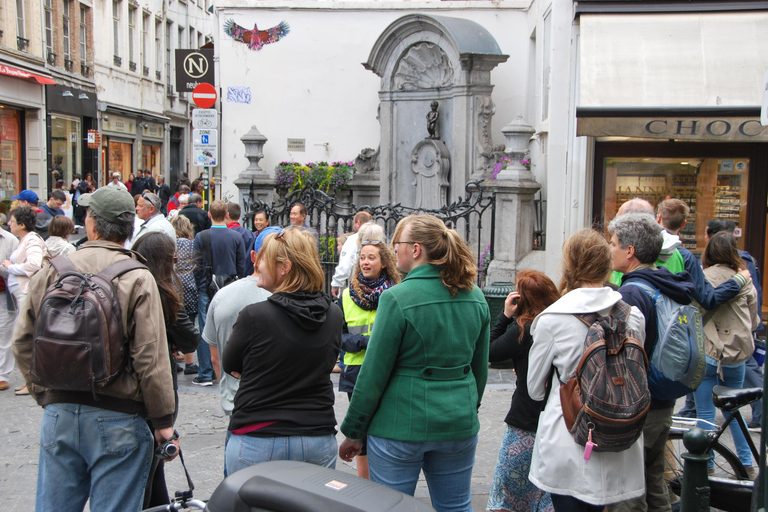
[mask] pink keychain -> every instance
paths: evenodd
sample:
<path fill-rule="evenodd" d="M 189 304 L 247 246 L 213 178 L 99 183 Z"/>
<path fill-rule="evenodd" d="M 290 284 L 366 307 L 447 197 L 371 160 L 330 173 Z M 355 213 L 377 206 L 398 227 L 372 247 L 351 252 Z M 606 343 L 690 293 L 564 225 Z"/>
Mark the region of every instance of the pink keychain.
<path fill-rule="evenodd" d="M 592 442 L 592 429 L 589 429 L 588 440 L 585 445 L 585 448 L 583 458 L 588 461 L 590 459 L 592 451 L 594 447 L 598 446 L 598 445 Z"/>

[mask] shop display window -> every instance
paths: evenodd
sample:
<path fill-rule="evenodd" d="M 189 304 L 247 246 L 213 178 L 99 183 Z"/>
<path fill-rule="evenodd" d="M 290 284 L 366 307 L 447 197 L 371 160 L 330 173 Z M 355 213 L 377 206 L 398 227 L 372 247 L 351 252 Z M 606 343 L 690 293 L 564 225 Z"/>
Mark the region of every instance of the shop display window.
<path fill-rule="evenodd" d="M 132 144 L 109 140 L 108 143 L 108 171 L 105 175 L 105 180 L 104 184 L 106 184 L 112 179 L 111 177 L 114 172 L 119 172 L 123 183 L 127 180 L 132 168 Z"/>
<path fill-rule="evenodd" d="M 142 161 L 141 170 L 149 169 L 154 176 L 161 174 L 160 165 L 160 156 L 161 146 L 157 145 L 151 145 L 144 143 L 142 146 Z"/>
<path fill-rule="evenodd" d="M 82 159 L 81 154 L 82 128 L 80 119 L 56 114 L 51 117 L 51 153 L 52 157 L 51 180 L 52 188 L 64 189 L 68 190 L 75 174 L 81 174 Z"/>
<path fill-rule="evenodd" d="M 605 190 L 604 208 L 606 224 L 615 216 L 618 209 L 625 201 L 637 197 L 648 200 L 655 207 L 666 198 L 678 198 L 685 201 L 691 209 L 685 226 L 679 233 L 683 246 L 696 253 L 700 253 L 706 245 L 704 236 L 707 221 L 718 218 L 733 220 L 738 225 L 737 238 L 739 248 L 744 250 L 745 240 L 743 234 L 748 227 L 746 209 L 750 158 L 741 158 L 737 155 L 733 158 L 639 158 L 635 157 L 605 158 L 603 163 Z"/>
<path fill-rule="evenodd" d="M 21 178 L 23 151 L 21 140 L 21 112 L 10 108 L 0 107 L 0 200 L 5 200 L 17 194 L 21 189 Z"/>

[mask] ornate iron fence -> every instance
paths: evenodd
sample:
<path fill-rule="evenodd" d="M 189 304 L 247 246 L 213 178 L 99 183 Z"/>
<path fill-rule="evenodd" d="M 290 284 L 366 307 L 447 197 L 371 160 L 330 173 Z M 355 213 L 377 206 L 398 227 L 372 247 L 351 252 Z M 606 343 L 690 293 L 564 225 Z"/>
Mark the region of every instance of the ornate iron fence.
<path fill-rule="evenodd" d="M 336 248 L 336 236 L 353 230 L 353 216 L 360 210 L 368 211 L 376 222 L 383 227 L 387 237 L 391 239 L 398 221 L 411 214 L 427 214 L 436 216 L 445 222 L 448 227 L 455 229 L 475 248 L 477 257 L 488 251 L 487 262 L 493 259 L 495 233 L 496 199 L 494 192 L 481 186 L 482 180 L 468 182 L 465 187 L 466 196 L 440 209 L 424 209 L 389 203 L 373 206 L 338 203 L 334 197 L 308 187 L 294 192 L 271 204 L 255 198 L 253 184 L 244 205 L 243 224 L 252 229 L 254 213 L 264 210 L 269 216 L 271 225 L 286 226 L 290 224 L 290 208 L 297 203 L 302 203 L 307 209 L 306 223 L 318 232 L 320 258 L 326 278 L 326 291 L 330 291 L 330 284 L 338 259 Z M 489 223 L 490 229 L 483 229 Z"/>

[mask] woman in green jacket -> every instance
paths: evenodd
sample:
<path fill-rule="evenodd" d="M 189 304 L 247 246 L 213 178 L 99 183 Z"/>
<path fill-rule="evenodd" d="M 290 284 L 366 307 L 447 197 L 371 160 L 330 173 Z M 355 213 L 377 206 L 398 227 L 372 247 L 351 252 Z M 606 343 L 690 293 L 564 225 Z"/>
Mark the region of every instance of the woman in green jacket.
<path fill-rule="evenodd" d="M 487 379 L 490 315 L 483 294 L 475 285 L 476 265 L 469 248 L 455 230 L 449 229 L 436 217 L 416 214 L 399 221 L 393 238 L 398 270 L 409 273 L 402 283 L 381 294 L 375 324 L 351 402 L 341 430 L 346 437 L 338 451 L 342 459 L 349 461 L 360 452 L 362 438 L 367 435 L 369 464 L 371 480 L 410 495 L 414 494 L 420 471 L 424 471 L 434 508 L 438 511 L 471 511 L 470 483 L 479 426 L 477 413 Z"/>

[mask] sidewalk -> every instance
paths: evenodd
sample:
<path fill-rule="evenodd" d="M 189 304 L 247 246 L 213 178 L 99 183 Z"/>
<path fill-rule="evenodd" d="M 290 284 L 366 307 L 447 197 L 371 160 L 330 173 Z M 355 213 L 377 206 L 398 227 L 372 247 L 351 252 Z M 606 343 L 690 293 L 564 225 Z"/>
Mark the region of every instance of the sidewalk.
<path fill-rule="evenodd" d="M 29 397 L 16 397 L 12 389 L 23 382 L 17 369 L 12 376 L 9 391 L 0 392 L 0 409 L 2 416 L 0 451 L 0 509 L 4 512 L 28 512 L 33 510 L 38 467 L 39 431 L 42 409 Z M 179 416 L 176 427 L 180 435 L 185 460 L 196 489 L 195 496 L 206 500 L 223 478 L 223 452 L 227 420 L 220 407 L 217 387 L 202 388 L 192 385 L 192 377 L 179 374 Z M 481 427 L 472 481 L 473 507 L 475 511 L 484 511 L 504 428 L 503 420 L 507 413 L 516 378 L 512 370 L 489 370 L 489 380 L 480 411 Z M 170 492 L 186 489 L 186 481 L 180 462 L 174 461 L 165 468 Z M 341 422 L 349 405 L 346 393 L 336 393 L 336 421 Z M 417 487 L 415 496 L 429 502 L 429 494 L 423 476 Z M 337 470 L 357 474 L 354 466 L 338 459 Z M 338 374 L 333 374 L 334 385 L 338 385 Z M 338 434 L 339 443 L 344 438 Z"/>

